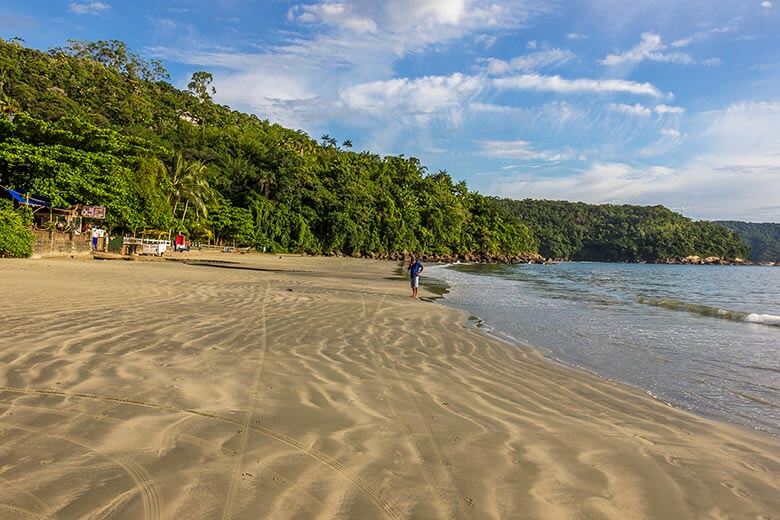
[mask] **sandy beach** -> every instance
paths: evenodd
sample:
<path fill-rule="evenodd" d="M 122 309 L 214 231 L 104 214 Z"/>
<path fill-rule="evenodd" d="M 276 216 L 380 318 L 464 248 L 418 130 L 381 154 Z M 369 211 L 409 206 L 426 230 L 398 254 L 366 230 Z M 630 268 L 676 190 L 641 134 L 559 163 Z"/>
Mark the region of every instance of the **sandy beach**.
<path fill-rule="evenodd" d="M 218 255 L 236 263 L 219 267 L 168 262 L 0 260 L 0 519 L 372 519 L 376 518 L 541 519 L 619 519 L 780 518 L 780 440 L 775 437 L 698 417 L 655 400 L 640 391 L 550 362 L 535 351 L 504 344 L 472 328 L 462 313 L 428 301 L 414 301 L 395 263 L 366 260 L 264 255 Z"/>

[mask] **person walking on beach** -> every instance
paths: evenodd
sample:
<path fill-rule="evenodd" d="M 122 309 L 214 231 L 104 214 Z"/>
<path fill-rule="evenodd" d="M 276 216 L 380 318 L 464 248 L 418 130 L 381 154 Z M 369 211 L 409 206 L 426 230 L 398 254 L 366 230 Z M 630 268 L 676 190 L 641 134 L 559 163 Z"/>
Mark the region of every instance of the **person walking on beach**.
<path fill-rule="evenodd" d="M 410 259 L 410 263 L 407 269 L 409 270 L 412 293 L 411 297 L 416 298 L 418 297 L 419 278 L 420 274 L 424 269 L 423 265 L 413 256 Z"/>

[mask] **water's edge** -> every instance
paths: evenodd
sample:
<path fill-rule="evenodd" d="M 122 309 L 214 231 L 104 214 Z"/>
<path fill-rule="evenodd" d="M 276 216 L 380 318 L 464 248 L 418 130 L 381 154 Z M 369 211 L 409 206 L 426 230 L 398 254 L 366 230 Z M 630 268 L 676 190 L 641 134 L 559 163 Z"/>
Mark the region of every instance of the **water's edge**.
<path fill-rule="evenodd" d="M 730 420 L 723 416 L 711 414 L 688 407 L 681 403 L 674 403 L 662 398 L 646 388 L 634 383 L 616 378 L 609 377 L 586 367 L 565 361 L 554 356 L 542 347 L 493 329 L 489 321 L 482 316 L 455 306 L 448 303 L 447 294 L 451 292 L 452 282 L 445 280 L 440 271 L 453 264 L 432 264 L 425 278 L 421 278 L 421 285 L 436 296 L 420 299 L 443 305 L 448 308 L 462 314 L 464 323 L 478 333 L 488 338 L 499 341 L 513 348 L 520 348 L 537 354 L 547 362 L 573 370 L 580 371 L 604 381 L 628 387 L 647 396 L 657 402 L 683 412 L 718 423 L 745 429 L 774 437 L 780 437 L 778 434 L 758 427 Z M 399 267 L 397 273 L 401 276 L 405 277 L 404 269 Z"/>

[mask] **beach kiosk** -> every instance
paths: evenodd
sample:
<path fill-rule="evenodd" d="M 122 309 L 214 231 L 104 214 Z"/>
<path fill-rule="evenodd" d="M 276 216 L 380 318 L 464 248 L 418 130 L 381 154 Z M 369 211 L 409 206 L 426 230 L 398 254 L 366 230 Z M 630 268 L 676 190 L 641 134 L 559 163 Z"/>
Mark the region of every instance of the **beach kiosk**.
<path fill-rule="evenodd" d="M 123 237 L 121 244 L 117 244 L 122 254 L 133 255 L 142 255 L 163 256 L 168 250 L 170 246 L 170 241 L 159 239 L 131 237 Z"/>

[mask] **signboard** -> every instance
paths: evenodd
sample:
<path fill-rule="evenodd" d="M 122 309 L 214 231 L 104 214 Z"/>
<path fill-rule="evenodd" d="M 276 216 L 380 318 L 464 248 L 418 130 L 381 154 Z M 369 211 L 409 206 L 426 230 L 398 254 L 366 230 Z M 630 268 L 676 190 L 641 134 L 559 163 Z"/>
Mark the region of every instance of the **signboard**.
<path fill-rule="evenodd" d="M 148 241 L 144 240 L 142 247 L 142 254 L 147 254 L 152 255 L 161 256 L 167 251 L 167 247 L 170 242 L 164 241 Z"/>
<path fill-rule="evenodd" d="M 106 213 L 106 207 L 102 206 L 81 206 L 81 217 L 100 219 L 105 219 Z"/>

